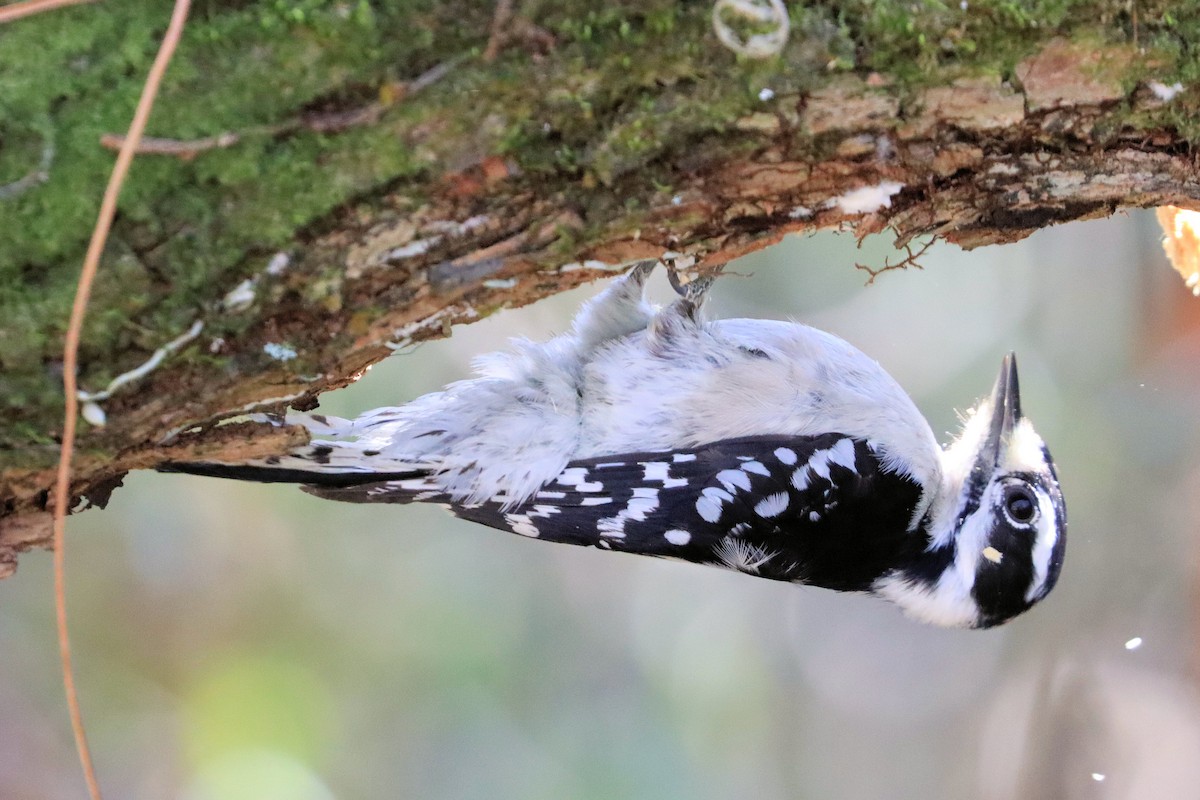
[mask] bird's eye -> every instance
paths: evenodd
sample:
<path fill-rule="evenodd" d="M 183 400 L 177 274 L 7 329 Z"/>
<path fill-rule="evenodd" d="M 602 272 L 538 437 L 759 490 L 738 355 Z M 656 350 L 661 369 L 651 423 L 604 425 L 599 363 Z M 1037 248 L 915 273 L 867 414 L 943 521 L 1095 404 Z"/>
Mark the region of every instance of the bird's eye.
<path fill-rule="evenodd" d="M 1004 497 L 1004 509 L 1011 522 L 1018 525 L 1025 526 L 1031 523 L 1037 515 L 1037 506 L 1036 501 L 1029 489 L 1022 486 L 1009 488 Z"/>

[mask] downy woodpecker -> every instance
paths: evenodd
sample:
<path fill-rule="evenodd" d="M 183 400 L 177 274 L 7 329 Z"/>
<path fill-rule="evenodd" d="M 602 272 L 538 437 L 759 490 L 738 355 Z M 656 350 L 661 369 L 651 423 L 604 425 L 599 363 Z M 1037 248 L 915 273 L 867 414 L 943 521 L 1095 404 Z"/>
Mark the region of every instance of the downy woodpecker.
<path fill-rule="evenodd" d="M 1021 413 L 1015 356 L 1005 356 L 994 391 L 971 412 L 959 437 L 943 450 L 906 392 L 874 361 L 838 337 L 797 323 L 743 319 L 706 322 L 699 316 L 708 281 L 679 286 L 680 298 L 661 310 L 643 299 L 643 285 L 654 263 L 639 264 L 582 307 L 569 332 L 543 343 L 516 341 L 515 352 L 486 355 L 477 361 L 477 376 L 397 407 L 377 408 L 351 420 L 319 415 L 288 415 L 286 422 L 306 426 L 315 440 L 287 455 L 240 463 L 167 463 L 159 469 L 267 482 L 298 482 L 312 495 L 349 502 L 442 504 L 461 518 L 536 539 L 715 565 L 764 578 L 876 595 L 893 602 L 914 619 L 942 626 L 984 628 L 1005 622 L 1042 599 L 1057 582 L 1066 543 L 1066 513 L 1055 468 L 1044 443 Z"/>

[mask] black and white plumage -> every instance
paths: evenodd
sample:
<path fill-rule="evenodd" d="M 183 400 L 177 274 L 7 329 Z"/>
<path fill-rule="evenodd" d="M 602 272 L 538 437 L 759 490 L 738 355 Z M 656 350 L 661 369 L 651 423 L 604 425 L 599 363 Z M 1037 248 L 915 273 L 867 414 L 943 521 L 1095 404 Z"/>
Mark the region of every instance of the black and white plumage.
<path fill-rule="evenodd" d="M 544 343 L 517 342 L 513 353 L 480 358 L 477 376 L 395 408 L 375 409 L 353 420 L 290 414 L 286 421 L 306 426 L 319 440 L 289 455 L 238 464 L 170 463 L 164 470 L 264 481 L 300 482 L 310 494 L 349 502 L 442 503 L 459 517 L 532 538 L 722 566 L 754 576 L 886 597 L 918 620 L 944 626 L 988 627 L 1007 621 L 1044 597 L 1057 582 L 1066 540 L 1065 508 L 1050 453 L 1020 410 L 1015 357 L 1006 356 L 995 390 L 972 411 L 961 435 L 944 451 L 910 398 L 878 364 L 838 337 L 796 323 L 741 319 L 704 322 L 698 313 L 708 284 L 691 284 L 664 310 L 642 299 L 651 263 L 637 266 L 582 308 L 570 332 Z"/>

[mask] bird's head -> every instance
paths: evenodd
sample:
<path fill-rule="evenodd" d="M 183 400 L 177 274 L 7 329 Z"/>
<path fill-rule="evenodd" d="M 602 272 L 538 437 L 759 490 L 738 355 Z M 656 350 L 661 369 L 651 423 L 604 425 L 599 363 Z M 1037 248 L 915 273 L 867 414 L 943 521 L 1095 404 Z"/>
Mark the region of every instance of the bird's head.
<path fill-rule="evenodd" d="M 1047 447 L 1021 412 L 1015 354 L 1005 356 L 994 391 L 969 414 L 962 434 L 943 452 L 942 486 L 920 525 L 928 536 L 928 546 L 911 569 L 888 576 L 877 589 L 918 619 L 946 626 L 986 628 L 1006 622 L 1044 598 L 1055 585 L 1063 562 L 1067 527 L 1066 511 L 1055 468 Z"/>

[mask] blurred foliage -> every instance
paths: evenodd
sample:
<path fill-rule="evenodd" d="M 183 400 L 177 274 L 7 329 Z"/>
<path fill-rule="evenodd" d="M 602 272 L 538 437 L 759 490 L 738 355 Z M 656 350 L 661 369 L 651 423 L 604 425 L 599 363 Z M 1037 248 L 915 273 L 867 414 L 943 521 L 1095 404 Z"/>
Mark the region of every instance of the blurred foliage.
<path fill-rule="evenodd" d="M 455 521 L 435 508 L 335 505 L 281 486 L 250 486 L 182 476 L 132 474 L 108 510 L 72 518 L 68 573 L 77 666 L 90 736 L 108 793 L 123 798 L 548 798 L 1045 797 L 1183 797 L 1200 781 L 1200 704 L 1195 685 L 1196 547 L 1200 467 L 1195 399 L 1200 389 L 1200 306 L 1165 264 L 1149 213 L 1047 230 L 1018 245 L 972 251 L 935 246 L 919 271 L 887 273 L 868 288 L 852 262 L 882 264 L 889 242 L 826 235 L 792 241 L 736 266 L 714 289 L 714 314 L 796 317 L 847 338 L 881 361 L 914 396 L 938 432 L 956 429 L 955 413 L 989 389 L 1000 354 L 1015 348 L 1021 357 L 1023 405 L 1055 452 L 1071 512 L 1071 540 L 1062 582 L 1048 601 L 1003 629 L 985 632 L 941 631 L 910 623 L 883 602 L 756 580 L 716 570 L 540 543 Z M 47 554 L 30 554 L 16 577 L 0 584 L 0 795 L 14 800 L 79 797 L 80 783 L 57 678 Z M 341 415 L 405 400 L 467 374 L 469 358 L 513 334 L 542 338 L 564 329 L 576 305 L 597 287 L 458 329 L 453 338 L 395 356 L 322 405 Z M 664 300 L 670 291 L 658 275 L 652 289 Z"/>

